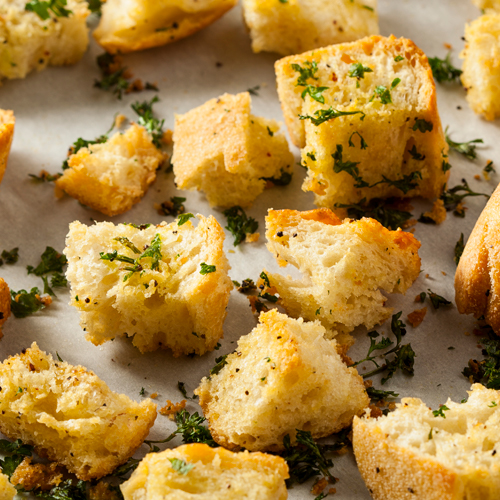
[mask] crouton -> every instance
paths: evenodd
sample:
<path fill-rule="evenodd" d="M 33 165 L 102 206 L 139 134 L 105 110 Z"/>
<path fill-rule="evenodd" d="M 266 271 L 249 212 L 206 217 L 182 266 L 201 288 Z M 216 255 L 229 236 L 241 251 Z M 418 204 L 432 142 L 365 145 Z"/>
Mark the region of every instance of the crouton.
<path fill-rule="evenodd" d="M 236 4 L 236 0 L 181 0 L 177 1 L 167 0 L 107 0 L 102 7 L 102 14 L 100 22 L 93 35 L 97 42 L 109 53 L 122 53 L 146 49 L 167 44 L 188 36 L 202 29 L 215 21 Z"/>
<path fill-rule="evenodd" d="M 156 453 L 148 454 L 140 463 L 128 481 L 120 485 L 125 500 L 134 500 L 140 498 L 157 498 L 177 500 L 192 498 L 202 498 L 206 500 L 286 500 L 288 496 L 285 481 L 289 476 L 287 463 L 280 457 L 246 451 L 239 453 L 234 453 L 223 448 L 212 448 L 205 444 L 194 443 Z"/>
<path fill-rule="evenodd" d="M 472 3 L 478 7 L 478 8 L 487 13 L 489 13 L 500 12 L 500 0 L 472 0 Z"/>
<path fill-rule="evenodd" d="M 17 493 L 16 489 L 10 483 L 8 477 L 0 472 L 0 500 L 14 500 L 14 498 Z"/>
<path fill-rule="evenodd" d="M 268 51 L 284 55 L 295 54 L 337 43 L 353 41 L 371 35 L 379 34 L 377 7 L 377 0 L 289 0 L 285 2 L 281 0 L 243 0 L 242 4 L 245 22 L 249 30 L 252 41 L 252 48 L 254 52 Z"/>
<path fill-rule="evenodd" d="M 290 178 L 295 157 L 290 153 L 285 136 L 279 132 L 279 122 L 254 116 L 250 114 L 251 99 L 248 91 L 235 95 L 225 94 L 183 115 L 176 115 L 173 139 L 174 147 L 172 161 L 177 187 L 181 189 L 201 190 L 205 193 L 210 205 L 226 208 L 236 206 L 249 207 L 260 193 L 264 190 L 267 180 Z"/>
<path fill-rule="evenodd" d="M 500 440 L 498 430 L 500 414 L 500 392 L 475 383 L 470 390 L 468 402 L 457 403 L 449 400 L 437 410 L 433 411 L 418 398 L 403 398 L 395 411 L 378 418 L 355 418 L 353 428 L 353 447 L 359 470 L 374 500 L 439 500 L 446 499 L 497 500 L 500 495 Z"/>
<path fill-rule="evenodd" d="M 0 182 L 1 184 L 7 165 L 9 155 L 14 133 L 15 119 L 13 111 L 0 109 Z"/>
<path fill-rule="evenodd" d="M 431 199 L 440 195 L 449 175 L 444 162 L 448 150 L 437 108 L 435 83 L 427 57 L 410 39 L 374 36 L 351 43 L 335 45 L 277 61 L 276 68 L 278 91 L 286 123 L 293 142 L 302 149 L 302 165 L 306 167 L 308 175 L 301 189 L 307 191 L 314 191 L 316 205 L 332 208 L 336 205 L 359 203 L 362 199 L 420 196 Z"/>
<path fill-rule="evenodd" d="M 500 335 L 500 260 L 498 254 L 500 227 L 500 184 L 491 196 L 477 221 L 460 258 L 455 275 L 455 299 L 458 311 L 462 314 L 472 314 L 477 318 L 483 317 L 496 333 Z"/>
<path fill-rule="evenodd" d="M 466 45 L 460 56 L 464 60 L 461 80 L 467 92 L 466 99 L 474 112 L 481 115 L 487 120 L 493 120 L 500 116 L 500 10 L 499 12 L 484 15 L 466 25 L 465 30 Z"/>
<path fill-rule="evenodd" d="M 88 47 L 88 29 L 86 25 L 86 19 L 90 13 L 87 2 L 82 0 L 68 0 L 64 8 L 72 12 L 67 17 L 54 15 L 52 11 L 48 11 L 50 17 L 46 20 L 41 19 L 37 13 L 25 10 L 27 0 L 3 0 L 0 4 L 0 69 L 0 79 L 25 78 L 28 73 L 35 69 L 39 70 L 43 69 L 48 65 L 63 65 L 74 64 L 80 60 Z"/>
<path fill-rule="evenodd" d="M 296 441 L 297 430 L 309 431 L 314 439 L 330 435 L 350 425 L 354 415 L 361 414 L 369 402 L 362 379 L 354 368 L 347 368 L 336 349 L 336 341 L 324 339 L 325 330 L 318 321 L 309 323 L 289 318 L 273 309 L 260 315 L 260 323 L 247 335 L 241 337 L 235 353 L 228 355 L 222 368 L 217 372 L 212 371 L 210 377 L 204 377 L 195 392 L 200 398 L 200 404 L 207 419 L 212 436 L 217 443 L 228 448 L 242 447 L 251 451 L 283 450 L 283 440 L 288 434 L 292 443 Z"/>
<path fill-rule="evenodd" d="M 193 353 L 201 354 L 214 349 L 218 341 L 223 335 L 223 326 L 232 283 L 228 276 L 229 264 L 223 251 L 224 231 L 214 217 L 198 216 L 199 222 L 197 227 L 184 219 L 189 214 L 184 214 L 176 221 L 170 224 L 136 226 L 129 224 L 114 225 L 109 222 L 98 223 L 89 227 L 79 222 L 71 223 L 64 252 L 68 260 L 67 277 L 71 285 L 71 304 L 80 311 L 81 325 L 86 332 L 86 339 L 97 345 L 121 336 L 133 337 L 132 342 L 142 353 L 163 348 L 170 348 L 175 356 Z"/>
<path fill-rule="evenodd" d="M 12 440 L 21 439 L 23 443 L 32 445 L 39 455 L 64 466 L 82 480 L 95 479 L 111 473 L 117 466 L 125 462 L 143 442 L 156 418 L 156 406 L 149 398 L 139 404 L 124 395 L 115 393 L 92 372 L 81 366 L 75 366 L 56 360 L 38 348 L 34 342 L 31 347 L 16 356 L 10 357 L 0 365 L 0 432 Z"/>
<path fill-rule="evenodd" d="M 70 156 L 68 160 L 69 167 L 56 182 L 56 186 L 85 205 L 99 211 L 108 216 L 113 216 L 126 212 L 143 197 L 149 186 L 156 178 L 156 169 L 163 160 L 163 155 L 155 146 L 145 128 L 133 123 L 125 133 L 116 133 L 104 143 L 94 144 L 79 149 L 77 153 Z"/>
<path fill-rule="evenodd" d="M 0 278 L 0 340 L 3 336 L 2 328 L 4 324 L 7 320 L 11 313 L 11 297 L 10 290 L 7 284 L 3 278 Z"/>
<path fill-rule="evenodd" d="M 420 259 L 417 253 L 421 243 L 411 234 L 400 230 L 390 231 L 374 220 L 366 218 L 356 221 L 347 219 L 342 222 L 328 208 L 303 212 L 288 210 L 270 210 L 266 219 L 266 228 L 267 247 L 281 266 L 294 265 L 304 276 L 301 281 L 266 271 L 270 286 L 275 288 L 280 297 L 280 303 L 291 317 L 301 317 L 310 321 L 319 320 L 328 331 L 329 336 L 351 332 L 356 326 L 363 325 L 369 329 L 390 317 L 394 309 L 385 307 L 386 298 L 380 290 L 390 293 L 404 293 L 418 277 L 420 270 Z"/>

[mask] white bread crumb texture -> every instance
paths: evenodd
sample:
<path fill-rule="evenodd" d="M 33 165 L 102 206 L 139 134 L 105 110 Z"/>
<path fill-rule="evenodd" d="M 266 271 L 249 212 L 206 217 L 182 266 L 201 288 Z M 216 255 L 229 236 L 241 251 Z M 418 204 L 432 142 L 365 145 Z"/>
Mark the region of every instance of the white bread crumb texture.
<path fill-rule="evenodd" d="M 38 454 L 63 465 L 80 479 L 89 480 L 107 475 L 132 455 L 146 437 L 156 418 L 156 406 L 149 398 L 138 404 L 125 395 L 115 393 L 93 373 L 80 366 L 73 366 L 65 362 L 55 361 L 51 355 L 42 352 L 34 342 L 31 347 L 19 355 L 7 359 L 0 366 L 0 431 L 12 440 L 20 439 L 25 443 L 33 446 Z"/>
<path fill-rule="evenodd" d="M 278 122 L 251 115 L 251 100 L 249 92 L 234 95 L 226 94 L 209 101 L 183 115 L 177 115 L 173 137 L 174 149 L 172 160 L 176 184 L 180 189 L 200 190 L 205 193 L 211 206 L 227 208 L 237 205 L 244 207 L 249 207 L 266 186 L 267 180 L 274 178 L 278 179 L 284 174 L 291 174 L 293 170 L 294 158 Z"/>
<path fill-rule="evenodd" d="M 200 496 L 207 500 L 284 500 L 288 497 L 285 481 L 288 476 L 288 467 L 281 457 L 249 452 L 233 453 L 223 448 L 212 448 L 204 444 L 187 444 L 177 448 L 146 456 L 128 481 L 121 486 L 125 500 L 135 500 L 139 498 L 174 498 L 178 500 L 188 500 Z M 189 471 L 183 475 L 174 469 L 175 460 L 180 461 Z"/>
<path fill-rule="evenodd" d="M 176 356 L 195 352 L 200 354 L 213 349 L 223 334 L 222 326 L 226 315 L 226 309 L 232 284 L 228 275 L 229 265 L 223 250 L 224 231 L 213 217 L 198 216 L 197 228 L 189 221 L 179 225 L 179 221 L 141 227 L 125 224 L 99 223 L 89 227 L 77 222 L 71 223 L 65 251 L 68 261 L 67 276 L 71 284 L 71 304 L 81 312 L 81 325 L 86 332 L 87 339 L 98 345 L 114 338 L 124 336 L 133 337 L 132 342 L 142 353 L 164 347 L 171 349 Z M 132 273 L 133 264 L 117 260 L 103 260 L 100 255 L 114 252 L 134 261 L 151 246 L 157 247 L 159 258 L 146 257 L 138 262 L 142 268 Z M 212 266 L 211 272 L 202 275 L 203 265 Z"/>
<path fill-rule="evenodd" d="M 252 42 L 252 48 L 254 52 L 268 51 L 284 55 L 295 54 L 337 43 L 353 41 L 371 35 L 379 34 L 377 6 L 377 0 L 289 0 L 285 2 L 278 0 L 243 0 L 242 4 L 245 22 L 249 29 Z"/>
<path fill-rule="evenodd" d="M 328 208 L 303 212 L 288 210 L 270 210 L 266 219 L 266 229 L 267 247 L 281 266 L 292 265 L 303 274 L 302 281 L 275 273 L 267 273 L 271 287 L 275 287 L 288 314 L 294 317 L 301 317 L 310 321 L 319 320 L 328 330 L 328 336 L 351 332 L 356 326 L 363 325 L 368 329 L 386 320 L 392 313 L 392 308 L 385 307 L 386 297 L 381 293 L 405 293 L 419 275 L 420 263 L 418 252 L 420 244 L 412 234 L 401 231 L 390 231 L 373 219 L 364 218 L 358 221 L 346 219 L 342 222 Z"/>
<path fill-rule="evenodd" d="M 403 398 L 395 411 L 377 419 L 367 418 L 354 420 L 354 449 L 359 468 L 375 499 L 392 498 L 396 499 L 409 498 L 408 491 L 413 490 L 411 498 L 433 500 L 438 498 L 488 500 L 498 498 L 500 491 L 500 468 L 498 427 L 500 422 L 500 392 L 474 383 L 467 401 L 457 403 L 449 400 L 437 410 L 430 410 L 419 398 Z"/>
<path fill-rule="evenodd" d="M 278 450 L 283 449 L 283 438 L 288 434 L 294 443 L 297 429 L 311 432 L 313 438 L 320 438 L 339 431 L 351 423 L 354 415 L 361 414 L 368 404 L 368 400 L 362 379 L 354 368 L 348 368 L 342 361 L 336 349 L 336 342 L 324 339 L 325 330 L 319 322 L 304 323 L 302 319 L 296 320 L 272 310 L 259 316 L 260 324 L 249 334 L 240 338 L 236 352 L 227 356 L 225 365 L 219 373 L 203 380 L 196 391 L 214 439 L 221 445 L 231 448 L 241 447 L 253 451 Z"/>
<path fill-rule="evenodd" d="M 52 16 L 46 20 L 42 20 L 36 13 L 25 10 L 26 0 L 3 0 L 0 4 L 0 57 L 0 78 L 24 78 L 30 71 L 43 69 L 48 65 L 60 65 L 73 64 L 80 60 L 88 46 L 88 29 L 86 25 L 86 19 L 90 13 L 87 2 L 82 0 L 68 0 L 65 8 L 73 12 L 67 17 L 60 17 Z"/>

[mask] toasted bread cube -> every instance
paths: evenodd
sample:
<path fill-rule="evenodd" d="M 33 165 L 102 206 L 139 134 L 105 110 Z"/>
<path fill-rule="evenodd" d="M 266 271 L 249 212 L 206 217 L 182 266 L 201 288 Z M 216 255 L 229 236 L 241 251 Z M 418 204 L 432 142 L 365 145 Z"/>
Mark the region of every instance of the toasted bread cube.
<path fill-rule="evenodd" d="M 249 29 L 252 42 L 252 48 L 254 52 L 268 51 L 284 55 L 295 54 L 337 43 L 353 41 L 371 35 L 379 34 L 377 7 L 377 0 L 288 0 L 284 2 L 280 0 L 242 0 L 244 19 Z"/>
<path fill-rule="evenodd" d="M 149 186 L 156 178 L 156 169 L 163 160 L 163 155 L 155 146 L 145 128 L 133 123 L 125 133 L 116 133 L 104 143 L 91 145 L 80 149 L 77 153 L 70 156 L 68 160 L 69 167 L 55 183 L 58 187 L 82 203 L 109 216 L 113 216 L 126 212 L 143 197 Z"/>
<path fill-rule="evenodd" d="M 109 222 L 98 223 L 89 227 L 79 222 L 71 223 L 64 252 L 68 260 L 67 277 L 71 284 L 71 305 L 80 310 L 81 326 L 86 332 L 86 339 L 97 345 L 121 336 L 133 337 L 132 343 L 142 352 L 165 348 L 171 349 L 175 356 L 193 353 L 201 354 L 214 349 L 218 341 L 223 335 L 223 324 L 232 284 L 228 275 L 229 265 L 223 250 L 224 231 L 213 216 L 206 218 L 199 215 L 196 229 L 190 221 L 183 223 L 179 220 L 169 224 L 137 226 L 126 224 L 113 225 Z M 117 258 L 112 258 L 113 252 L 117 252 Z"/>
<path fill-rule="evenodd" d="M 387 299 L 380 290 L 390 293 L 404 293 L 418 277 L 420 270 L 420 259 L 417 253 L 421 243 L 411 234 L 400 230 L 390 231 L 375 220 L 367 218 L 356 221 L 347 219 L 342 221 L 326 208 L 303 212 L 288 210 L 270 210 L 266 219 L 267 248 L 276 258 L 280 266 L 293 265 L 304 275 L 302 281 L 265 271 L 269 280 L 270 287 L 275 289 L 281 298 L 280 303 L 292 317 L 301 317 L 310 321 L 319 320 L 328 330 L 328 336 L 351 332 L 356 326 L 363 325 L 368 329 L 388 319 L 394 310 L 384 306 Z"/>
<path fill-rule="evenodd" d="M 491 13 L 500 12 L 500 0 L 472 0 L 472 3 L 478 7 L 478 8 L 487 13 Z"/>
<path fill-rule="evenodd" d="M 274 309 L 260 315 L 260 323 L 247 335 L 240 338 L 236 352 L 227 356 L 226 363 L 218 373 L 204 378 L 195 392 L 200 398 L 200 404 L 207 419 L 212 436 L 217 443 L 228 448 L 242 447 L 251 451 L 282 450 L 285 436 L 290 435 L 291 443 L 295 442 L 297 430 L 309 431 L 314 439 L 327 436 L 350 425 L 355 414 L 361 414 L 369 402 L 362 379 L 354 368 L 347 368 L 338 353 L 336 341 L 324 339 L 325 330 L 318 321 L 308 323 L 290 318 Z"/>
<path fill-rule="evenodd" d="M 211 206 L 227 208 L 237 205 L 248 208 L 260 193 L 264 190 L 267 180 L 291 174 L 294 158 L 289 149 L 285 136 L 279 132 L 279 122 L 254 116 L 250 114 L 251 99 L 248 91 L 235 95 L 226 94 L 182 115 L 176 115 L 174 134 L 174 149 L 172 160 L 177 188 L 191 190 L 198 189 L 204 192 Z"/>
<path fill-rule="evenodd" d="M 146 499 L 184 500 L 198 498 L 206 500 L 286 500 L 288 496 L 285 481 L 289 476 L 287 463 L 280 457 L 246 451 L 239 453 L 234 453 L 223 448 L 212 448 L 205 444 L 194 443 L 181 446 L 158 453 L 150 453 L 140 463 L 128 481 L 120 486 L 125 500 Z"/>
<path fill-rule="evenodd" d="M 12 440 L 20 439 L 26 444 L 32 445 L 39 455 L 64 466 L 82 480 L 95 479 L 109 474 L 119 465 L 128 460 L 146 437 L 156 418 L 156 406 L 149 398 L 138 404 L 127 396 L 111 391 L 107 385 L 92 372 L 81 366 L 75 366 L 55 360 L 34 344 L 17 356 L 10 357 L 0 365 L 0 432 Z"/>
<path fill-rule="evenodd" d="M 363 199 L 420 196 L 433 199 L 440 194 L 449 175 L 444 162 L 448 150 L 437 109 L 435 82 L 426 55 L 411 41 L 403 38 L 373 36 L 353 43 L 335 45 L 303 54 L 282 59 L 276 63 L 278 90 L 286 122 L 293 142 L 302 149 L 302 163 L 309 170 L 302 190 L 314 192 L 316 205 L 332 208 L 337 204 L 359 203 Z M 302 79 L 299 70 L 312 76 Z M 314 90 L 318 87 L 323 90 L 319 97 Z"/>
<path fill-rule="evenodd" d="M 13 500 L 17 492 L 13 485 L 9 481 L 8 477 L 4 474 L 0 473 L 0 500 Z"/>
<path fill-rule="evenodd" d="M 14 133 L 15 119 L 13 111 L 0 109 L 0 183 L 2 181 L 7 165 L 9 155 Z"/>
<path fill-rule="evenodd" d="M 466 44 L 461 56 L 464 60 L 461 80 L 467 92 L 467 101 L 474 112 L 481 115 L 488 120 L 493 120 L 500 116 L 500 10 L 499 12 L 484 15 L 466 25 L 465 32 Z"/>
<path fill-rule="evenodd" d="M 27 0 L 3 0 L 0 4 L 0 71 L 0 79 L 25 78 L 28 73 L 33 70 L 42 70 L 48 65 L 63 65 L 74 64 L 80 60 L 88 47 L 88 28 L 86 24 L 86 19 L 90 13 L 87 2 L 82 0 L 68 0 L 65 8 L 71 11 L 68 17 L 57 17 L 49 11 L 51 17 L 43 21 L 36 13 L 25 10 Z"/>
<path fill-rule="evenodd" d="M 0 278 L 0 340 L 3 336 L 2 328 L 4 324 L 7 320 L 11 313 L 11 297 L 10 290 L 7 284 L 3 278 Z"/>
<path fill-rule="evenodd" d="M 215 21 L 236 4 L 236 0 L 107 0 L 103 6 L 101 20 L 93 35 L 98 43 L 109 53 L 122 53 L 146 49 L 167 44 L 188 36 L 202 29 Z"/>
<path fill-rule="evenodd" d="M 396 410 L 378 418 L 355 418 L 353 428 L 353 445 L 358 467 L 374 500 L 410 499 L 421 500 L 460 500 L 464 499 L 495 500 L 500 497 L 500 440 L 499 435 L 500 409 L 500 392 L 474 383 L 467 402 L 458 403 L 448 400 L 444 406 L 434 412 L 418 398 L 403 398 Z"/>

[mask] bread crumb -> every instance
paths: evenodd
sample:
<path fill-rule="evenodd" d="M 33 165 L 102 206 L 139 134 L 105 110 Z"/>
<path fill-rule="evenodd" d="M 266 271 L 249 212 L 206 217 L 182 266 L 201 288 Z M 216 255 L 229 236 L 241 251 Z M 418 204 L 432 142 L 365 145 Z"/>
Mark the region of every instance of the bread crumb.
<path fill-rule="evenodd" d="M 258 297 L 254 296 L 247 296 L 248 300 L 249 300 L 251 309 L 252 309 L 252 313 L 256 313 L 265 312 L 269 311 L 269 308 L 258 299 Z"/>
<path fill-rule="evenodd" d="M 253 234 L 247 233 L 246 235 L 245 242 L 250 243 L 256 242 L 259 240 L 260 236 L 260 234 L 258 233 L 251 233 Z"/>
<path fill-rule="evenodd" d="M 478 180 L 478 181 L 482 180 L 480 175 L 479 174 L 475 174 L 477 175 L 474 175 L 474 179 Z"/>
<path fill-rule="evenodd" d="M 401 226 L 402 229 L 407 229 L 416 225 L 418 221 L 417 220 L 417 219 L 412 218 L 414 219 L 410 219 L 404 222 Z"/>
<path fill-rule="evenodd" d="M 429 274 L 426 274 L 425 277 L 426 278 L 428 279 L 430 276 Z"/>
<path fill-rule="evenodd" d="M 318 496 L 326 487 L 327 487 L 328 483 L 327 479 L 324 477 L 316 481 L 311 490 L 311 494 Z"/>
<path fill-rule="evenodd" d="M 166 403 L 167 403 L 165 407 L 160 408 L 159 413 L 162 415 L 167 416 L 172 420 L 174 420 L 175 416 L 175 414 L 179 412 L 185 408 L 187 400 L 182 400 L 182 401 L 178 403 L 174 403 L 167 399 Z"/>
<path fill-rule="evenodd" d="M 450 50 L 452 49 L 452 45 L 448 43 L 445 43 L 443 44 L 446 49 Z"/>
<path fill-rule="evenodd" d="M 446 218 L 447 213 L 442 199 L 437 199 L 434 203 L 431 211 L 423 213 L 423 216 L 429 218 L 437 224 L 441 224 Z"/>
<path fill-rule="evenodd" d="M 156 392 L 155 392 L 151 394 L 150 397 L 152 399 L 156 399 L 158 397 L 158 393 Z"/>
<path fill-rule="evenodd" d="M 168 145 L 172 144 L 173 140 L 173 132 L 171 129 L 167 129 L 163 134 L 162 138 L 162 142 L 163 144 Z"/>
<path fill-rule="evenodd" d="M 422 322 L 424 319 L 427 312 L 427 307 L 424 307 L 424 308 L 416 310 L 409 314 L 408 313 L 407 319 L 410 324 L 414 328 L 418 327 Z"/>
<path fill-rule="evenodd" d="M 118 114 L 115 118 L 114 125 L 116 128 L 120 128 L 127 120 L 127 118 L 126 116 L 122 114 Z"/>
<path fill-rule="evenodd" d="M 370 418 L 378 418 L 382 416 L 383 414 L 382 410 L 376 406 L 371 404 L 370 406 L 369 404 L 370 414 Z"/>
<path fill-rule="evenodd" d="M 229 249 L 231 250 L 228 250 L 228 254 L 229 253 L 233 254 L 236 253 L 233 249 Z"/>
<path fill-rule="evenodd" d="M 16 469 L 12 475 L 10 480 L 13 485 L 21 485 L 26 492 L 34 489 L 49 490 L 53 487 L 59 485 L 63 478 L 64 467 L 61 466 L 56 463 L 43 464 L 39 463 L 31 465 L 32 459 L 27 456 Z"/>

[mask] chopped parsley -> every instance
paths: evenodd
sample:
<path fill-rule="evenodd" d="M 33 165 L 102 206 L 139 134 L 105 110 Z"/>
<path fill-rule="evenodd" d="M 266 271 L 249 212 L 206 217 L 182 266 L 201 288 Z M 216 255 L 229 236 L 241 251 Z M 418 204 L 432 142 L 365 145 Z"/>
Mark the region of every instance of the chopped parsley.
<path fill-rule="evenodd" d="M 12 265 L 16 263 L 17 263 L 19 256 L 19 248 L 17 247 L 9 251 L 5 250 L 2 251 L 0 261 L 0 265 L 1 267 L 4 263 L 8 265 Z"/>
<path fill-rule="evenodd" d="M 324 109 L 315 111 L 314 116 L 306 115 L 299 115 L 299 119 L 302 120 L 309 119 L 315 126 L 319 126 L 321 124 L 333 119 L 343 116 L 353 115 L 357 114 L 361 114 L 360 120 L 363 121 L 366 116 L 364 112 L 360 111 L 339 111 L 334 109 L 331 107 L 325 111 Z"/>
<path fill-rule="evenodd" d="M 153 116 L 153 104 L 159 101 L 159 97 L 155 96 L 150 101 L 136 102 L 131 105 L 132 108 L 139 117 L 138 124 L 144 127 L 152 136 L 152 142 L 157 148 L 161 148 L 161 141 L 163 134 L 164 119 L 161 121 Z"/>
<path fill-rule="evenodd" d="M 368 395 L 372 401 L 383 401 L 390 398 L 395 398 L 399 396 L 399 394 L 392 391 L 385 391 L 376 389 L 373 387 L 368 387 L 366 390 Z"/>
<path fill-rule="evenodd" d="M 260 179 L 270 182 L 276 186 L 284 186 L 289 185 L 292 179 L 292 173 L 289 172 L 282 169 L 280 171 L 280 177 L 263 177 Z"/>
<path fill-rule="evenodd" d="M 101 14 L 101 7 L 105 0 L 87 0 L 88 6 L 90 11 L 99 15 Z"/>
<path fill-rule="evenodd" d="M 189 397 L 187 394 L 186 388 L 185 387 L 185 383 L 179 381 L 177 385 L 178 388 L 182 395 L 187 399 L 194 400 L 198 399 L 198 397 L 197 395 L 193 395 L 193 397 Z M 195 334 L 195 332 L 192 333 L 197 336 L 199 336 Z"/>
<path fill-rule="evenodd" d="M 354 135 L 358 135 L 360 139 L 360 148 L 364 150 L 365 148 L 366 150 L 368 146 L 366 142 L 359 132 L 353 132 L 349 138 L 348 143 L 349 147 L 355 147 L 355 145 L 352 140 L 352 139 Z M 308 157 L 310 153 L 307 153 L 307 155 Z"/>
<path fill-rule="evenodd" d="M 396 338 L 396 345 L 386 352 L 372 355 L 375 351 L 382 351 L 387 348 L 393 346 L 394 342 L 387 337 L 382 337 L 378 342 L 379 332 L 373 331 L 368 333 L 370 340 L 370 345 L 367 356 L 363 359 L 354 363 L 353 367 L 366 362 L 370 362 L 375 365 L 375 369 L 362 375 L 364 379 L 379 373 L 385 373 L 385 377 L 382 378 L 381 383 L 384 384 L 396 373 L 398 369 L 409 375 L 414 375 L 414 359 L 416 355 L 410 344 L 401 344 L 402 338 L 406 333 L 406 326 L 400 319 L 402 311 L 392 316 L 391 325 L 391 330 Z M 375 358 L 383 357 L 384 363 L 380 366 Z"/>
<path fill-rule="evenodd" d="M 463 71 L 454 67 L 451 62 L 450 56 L 452 52 L 448 52 L 444 60 L 437 57 L 428 58 L 429 63 L 431 67 L 433 75 L 436 81 L 440 83 L 448 81 L 453 81 L 458 80 Z"/>
<path fill-rule="evenodd" d="M 82 148 L 87 148 L 91 145 L 96 144 L 101 144 L 107 142 L 108 138 L 108 135 L 114 127 L 114 124 L 107 133 L 100 136 L 93 140 L 86 140 L 79 137 L 68 150 L 68 156 L 75 154 Z M 63 171 L 69 168 L 68 158 L 62 163 L 62 169 Z M 51 178 L 47 181 L 57 180 L 59 173 L 54 176 L 50 176 Z M 35 177 L 31 173 L 30 176 Z"/>
<path fill-rule="evenodd" d="M 193 469 L 195 465 L 194 464 L 190 464 L 181 459 L 175 458 L 168 458 L 172 465 L 172 468 L 180 474 L 183 475 L 187 475 L 188 472 Z"/>
<path fill-rule="evenodd" d="M 425 155 L 419 154 L 416 148 L 416 145 L 412 145 L 414 146 L 409 150 L 408 151 L 413 159 L 417 160 L 418 161 L 422 161 L 425 159 Z"/>
<path fill-rule="evenodd" d="M 396 55 L 398 56 L 394 57 L 394 61 L 397 62 L 399 62 L 405 59 L 404 58 L 402 55 Z"/>
<path fill-rule="evenodd" d="M 200 265 L 201 267 L 200 274 L 204 275 L 212 273 L 216 271 L 216 266 L 214 265 L 209 265 L 204 262 L 203 261 Z"/>
<path fill-rule="evenodd" d="M 424 119 L 415 118 L 415 122 L 412 128 L 413 131 L 417 131 L 417 130 L 423 133 L 432 131 L 433 129 L 433 123 L 428 121 Z"/>
<path fill-rule="evenodd" d="M 464 240 L 464 235 L 462 232 L 457 242 L 454 249 L 454 260 L 457 266 L 458 266 L 461 257 L 463 253 L 465 247 Z"/>
<path fill-rule="evenodd" d="M 247 89 L 247 93 L 248 91 L 251 95 L 258 96 L 259 96 L 258 90 L 260 90 L 260 85 L 257 85 L 257 86 Z"/>
<path fill-rule="evenodd" d="M 370 102 L 379 97 L 382 104 L 392 104 L 391 91 L 402 81 L 398 78 L 395 78 L 392 83 L 390 89 L 382 85 L 376 87 L 372 96 Z"/>
<path fill-rule="evenodd" d="M 496 337 L 495 338 L 482 340 L 483 347 L 482 352 L 484 359 L 479 362 L 476 360 L 471 359 L 468 364 L 462 372 L 462 374 L 472 382 L 481 383 L 489 389 L 500 390 L 500 341 Z"/>
<path fill-rule="evenodd" d="M 187 222 L 190 218 L 194 218 L 195 216 L 191 213 L 184 213 L 186 214 L 182 214 L 179 216 L 177 225 L 180 226 L 181 226 Z"/>
<path fill-rule="evenodd" d="M 449 411 L 450 409 L 445 405 L 440 405 L 439 409 L 437 410 L 432 411 L 434 417 L 439 417 L 446 418 L 444 411 Z"/>
<path fill-rule="evenodd" d="M 29 292 L 23 289 L 17 291 L 11 290 L 11 311 L 16 318 L 24 318 L 46 307 L 44 302 L 40 298 L 41 291 L 37 287 L 33 287 Z"/>
<path fill-rule="evenodd" d="M 465 179 L 462 179 L 462 184 L 459 184 L 452 188 L 443 191 L 442 195 L 440 197 L 443 201 L 445 209 L 449 211 L 453 210 L 455 215 L 462 217 L 466 216 L 464 210 L 459 207 L 464 198 L 471 196 L 484 196 L 489 199 L 489 195 L 482 193 L 477 193 L 472 190 Z"/>
<path fill-rule="evenodd" d="M 141 387 L 141 389 L 139 393 L 140 396 L 145 396 L 146 392 L 144 387 Z"/>
<path fill-rule="evenodd" d="M 228 355 L 228 354 L 215 358 L 216 365 L 210 370 L 210 375 L 217 375 L 227 363 L 226 359 Z"/>
<path fill-rule="evenodd" d="M 49 11 L 50 11 L 57 17 L 69 17 L 72 11 L 65 8 L 67 4 L 67 0 L 49 0 L 45 1 L 41 0 L 32 0 L 27 2 L 25 6 L 25 10 L 28 11 L 33 12 L 39 16 L 42 20 L 46 20 L 51 17 Z"/>
<path fill-rule="evenodd" d="M 365 73 L 369 73 L 373 72 L 373 70 L 367 66 L 363 66 L 362 63 L 354 63 L 349 66 L 348 76 L 352 78 L 356 78 L 356 87 L 359 88 L 360 86 L 359 81 L 360 79 L 364 79 Z"/>
<path fill-rule="evenodd" d="M 317 102 L 324 104 L 325 100 L 322 93 L 329 89 L 329 87 L 320 87 L 307 83 L 308 79 L 319 80 L 315 75 L 318 71 L 317 62 L 313 60 L 314 61 L 306 61 L 303 67 L 298 64 L 292 64 L 291 66 L 294 71 L 298 72 L 299 76 L 296 83 L 296 86 L 304 87 L 301 96 L 304 100 L 307 94 L 308 95 Z"/>
<path fill-rule="evenodd" d="M 174 197 L 176 196 L 170 198 L 170 201 L 166 201 L 162 203 L 158 208 L 158 212 L 160 215 L 173 216 L 177 216 L 185 212 L 185 208 L 184 203 L 186 200 L 186 198 L 180 197 Z"/>
<path fill-rule="evenodd" d="M 434 309 L 436 310 L 440 308 L 442 306 L 447 306 L 452 304 L 452 303 L 443 297 L 433 292 L 429 289 L 428 290 L 428 296 Z"/>
<path fill-rule="evenodd" d="M 34 274 L 37 276 L 42 276 L 48 273 L 52 272 L 56 272 L 61 273 L 64 267 L 67 263 L 67 259 L 64 254 L 57 252 L 54 248 L 47 246 L 46 249 L 41 256 L 41 261 L 35 269 L 33 266 L 27 266 L 28 274 Z"/>
<path fill-rule="evenodd" d="M 494 167 L 493 166 L 493 161 L 489 160 L 487 164 L 483 169 L 483 173 L 486 175 L 492 173 L 496 173 L 496 171 Z"/>
<path fill-rule="evenodd" d="M 251 217 L 247 217 L 245 211 L 239 206 L 235 206 L 224 211 L 223 213 L 227 218 L 227 226 L 224 228 L 232 233 L 234 240 L 233 245 L 236 246 L 245 240 L 247 234 L 254 234 L 258 229 L 258 221 Z"/>
<path fill-rule="evenodd" d="M 236 287 L 237 285 L 237 291 L 241 293 L 247 293 L 257 288 L 255 284 L 252 279 L 248 278 L 243 280 L 241 284 L 235 281 L 233 281 L 233 285 L 234 283 Z"/>
<path fill-rule="evenodd" d="M 484 140 L 480 139 L 476 139 L 460 143 L 452 140 L 448 134 L 448 126 L 445 130 L 445 135 L 446 141 L 450 147 L 450 148 L 463 155 L 470 160 L 476 159 L 477 155 L 476 150 L 477 144 L 482 144 Z"/>
<path fill-rule="evenodd" d="M 405 222 L 412 218 L 412 213 L 407 211 L 396 208 L 391 205 L 390 201 L 379 199 L 372 199 L 367 203 L 365 197 L 357 204 L 341 204 L 339 203 L 334 205 L 335 208 L 343 208 L 347 209 L 348 217 L 355 219 L 359 219 L 363 217 L 370 217 L 380 222 L 383 226 L 393 230 L 395 230 L 403 226 Z"/>

